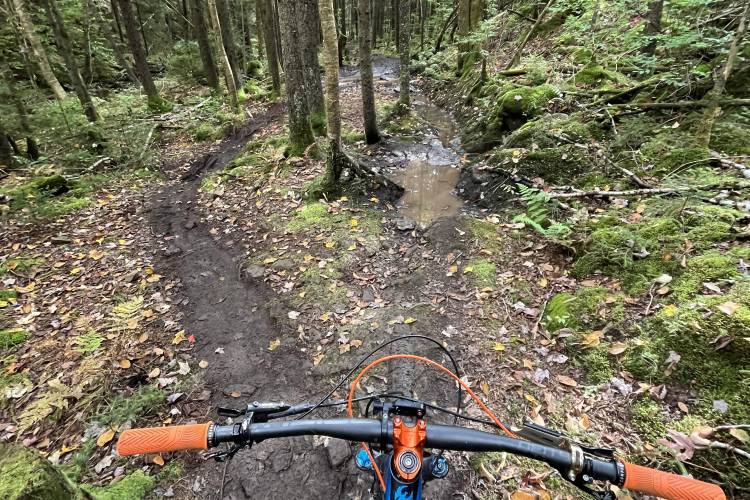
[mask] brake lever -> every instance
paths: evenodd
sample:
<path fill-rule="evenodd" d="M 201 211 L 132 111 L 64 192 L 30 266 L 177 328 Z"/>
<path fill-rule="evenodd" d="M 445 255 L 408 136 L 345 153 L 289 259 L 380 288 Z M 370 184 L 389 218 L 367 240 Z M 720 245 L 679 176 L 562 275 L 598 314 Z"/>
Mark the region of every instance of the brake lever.
<path fill-rule="evenodd" d="M 252 445 L 252 443 L 243 445 L 235 444 L 228 449 L 220 450 L 207 454 L 203 458 L 206 460 L 213 459 L 217 462 L 231 461 L 237 453 L 242 449 L 246 447 L 249 449 Z"/>

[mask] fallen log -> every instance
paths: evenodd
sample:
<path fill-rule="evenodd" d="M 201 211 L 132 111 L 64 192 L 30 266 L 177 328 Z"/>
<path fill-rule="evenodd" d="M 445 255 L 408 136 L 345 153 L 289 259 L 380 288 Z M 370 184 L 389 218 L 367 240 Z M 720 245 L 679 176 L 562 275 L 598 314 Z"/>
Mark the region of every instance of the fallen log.
<path fill-rule="evenodd" d="M 716 104 L 720 106 L 750 106 L 750 99 L 724 99 L 717 101 L 704 100 L 694 101 L 658 102 L 630 103 L 608 104 L 607 107 L 616 108 L 638 108 L 642 110 L 676 109 L 687 108 L 702 108 L 709 107 Z"/>

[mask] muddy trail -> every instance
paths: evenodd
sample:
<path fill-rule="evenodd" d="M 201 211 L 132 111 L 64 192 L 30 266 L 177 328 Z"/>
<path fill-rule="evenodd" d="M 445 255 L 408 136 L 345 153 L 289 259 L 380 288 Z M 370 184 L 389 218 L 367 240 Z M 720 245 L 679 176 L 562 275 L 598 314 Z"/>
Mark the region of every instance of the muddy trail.
<path fill-rule="evenodd" d="M 211 152 L 193 161 L 180 177 L 155 194 L 149 207 L 151 228 L 156 237 L 161 266 L 179 283 L 176 301 L 184 315 L 183 327 L 197 339 L 191 357 L 209 362 L 198 385 L 206 400 L 206 419 L 214 418 L 217 405 L 238 408 L 251 401 L 284 401 L 292 403 L 317 400 L 353 361 L 348 357 L 324 370 L 315 369 L 301 350 L 286 341 L 272 353 L 268 346 L 277 338 L 294 338 L 297 334 L 280 318 L 286 318 L 288 308 L 267 283 L 244 273 L 247 246 L 254 242 L 226 240 L 216 229 L 215 216 L 197 202 L 203 177 L 228 166 L 258 131 L 282 118 L 282 106 L 275 106 L 230 135 Z M 299 438 L 262 443 L 240 453 L 228 464 L 193 459 L 180 496 L 203 498 L 370 498 L 371 478 L 359 472 L 353 462 L 354 446 L 342 441 Z M 387 141 L 373 156 L 395 180 L 407 186 L 407 193 L 399 203 L 399 229 L 426 228 L 433 220 L 453 214 L 462 206 L 453 193 L 458 173 L 456 126 L 450 116 L 417 95 L 414 106 L 424 121 L 433 125 L 433 129 L 418 141 Z M 450 384 L 437 388 L 428 372 L 397 363 L 388 376 L 412 382 L 401 387 L 429 401 L 455 401 Z M 410 279 L 396 280 L 383 294 L 397 303 L 418 303 L 421 297 L 418 282 Z M 466 481 L 465 472 L 455 471 L 450 480 L 430 483 L 426 492 L 435 498 L 449 498 Z M 369 340 L 366 347 L 374 346 L 389 338 L 416 332 L 402 324 Z M 423 345 L 394 346 L 389 352 L 406 352 L 439 358 L 439 353 Z M 385 57 L 377 72 L 383 80 L 390 81 L 394 72 L 392 61 Z M 434 335 L 447 325 L 438 320 L 433 322 Z M 347 81 L 356 81 L 356 74 L 346 76 Z"/>
<path fill-rule="evenodd" d="M 152 201 L 150 221 L 154 232 L 159 238 L 163 265 L 180 281 L 185 329 L 197 336 L 193 356 L 209 362 L 202 384 L 210 393 L 209 403 L 212 409 L 218 406 L 239 407 L 254 400 L 287 401 L 307 400 L 313 389 L 299 369 L 303 361 L 297 351 L 281 347 L 270 356 L 268 343 L 280 333 L 266 306 L 273 292 L 262 284 L 245 278 L 241 272 L 242 252 L 233 246 L 220 243 L 215 235 L 211 234 L 196 200 L 203 174 L 226 167 L 256 132 L 281 116 L 281 107 L 274 107 L 264 116 L 252 121 L 219 145 L 217 150 L 195 161 L 177 183 L 158 192 Z M 300 439 L 296 441 L 284 440 L 258 445 L 250 452 L 239 453 L 227 466 L 210 461 L 196 465 L 187 488 L 198 498 L 285 498 L 300 495 L 302 482 L 305 492 L 314 497 L 325 497 L 330 491 L 341 491 L 349 474 L 336 471 L 342 460 L 337 456 Z"/>

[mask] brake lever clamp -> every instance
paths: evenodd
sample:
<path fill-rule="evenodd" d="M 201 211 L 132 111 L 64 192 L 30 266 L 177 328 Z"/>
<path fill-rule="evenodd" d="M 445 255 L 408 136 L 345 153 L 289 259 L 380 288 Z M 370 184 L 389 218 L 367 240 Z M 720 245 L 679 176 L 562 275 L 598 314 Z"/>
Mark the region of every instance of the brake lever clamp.
<path fill-rule="evenodd" d="M 253 443 L 249 443 L 244 445 L 234 444 L 228 449 L 219 450 L 215 452 L 204 455 L 203 459 L 208 460 L 212 459 L 218 462 L 223 462 L 232 460 L 239 451 L 244 448 L 250 449 Z"/>

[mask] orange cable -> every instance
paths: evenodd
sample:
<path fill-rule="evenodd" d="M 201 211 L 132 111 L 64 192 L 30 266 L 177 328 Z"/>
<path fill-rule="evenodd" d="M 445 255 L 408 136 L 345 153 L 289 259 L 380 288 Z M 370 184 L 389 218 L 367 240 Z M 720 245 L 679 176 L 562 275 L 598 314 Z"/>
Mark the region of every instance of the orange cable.
<path fill-rule="evenodd" d="M 382 363 L 398 359 L 408 359 L 415 360 L 442 371 L 458 382 L 498 427 L 505 432 L 508 436 L 515 437 L 515 434 L 510 431 L 504 425 L 480 399 L 465 382 L 443 365 L 425 357 L 407 354 L 397 354 L 383 357 L 376 360 L 368 365 L 362 370 L 351 384 L 348 396 L 347 405 L 348 416 L 353 418 L 353 399 L 356 388 L 360 381 L 367 371 L 376 366 Z M 386 487 L 382 474 L 377 465 L 367 443 L 361 443 L 372 463 L 373 467 L 382 489 L 385 493 Z"/>

